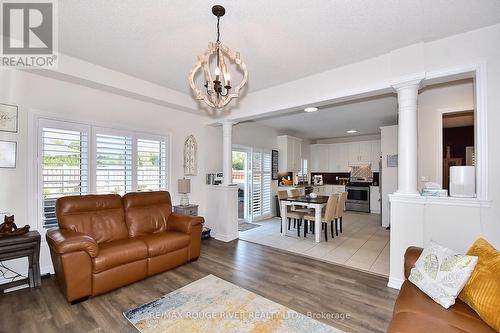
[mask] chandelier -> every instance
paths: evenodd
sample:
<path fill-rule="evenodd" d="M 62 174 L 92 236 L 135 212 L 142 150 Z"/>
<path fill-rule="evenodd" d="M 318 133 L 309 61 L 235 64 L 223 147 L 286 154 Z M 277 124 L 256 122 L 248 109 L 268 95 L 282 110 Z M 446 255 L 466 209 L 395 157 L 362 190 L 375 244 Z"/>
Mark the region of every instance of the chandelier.
<path fill-rule="evenodd" d="M 212 6 L 212 12 L 217 18 L 217 38 L 216 42 L 209 42 L 208 48 L 202 55 L 198 56 L 198 60 L 192 68 L 188 78 L 190 86 L 196 99 L 204 101 L 207 105 L 214 109 L 220 109 L 224 107 L 234 98 L 238 98 L 241 90 L 246 83 L 248 78 L 248 74 L 245 63 L 241 59 L 240 53 L 232 51 L 220 42 L 220 19 L 225 13 L 225 7 L 218 5 Z M 231 85 L 231 75 L 228 69 L 228 65 L 232 63 L 242 74 L 242 78 L 240 83 L 234 89 Z M 204 82 L 204 88 L 198 88 L 195 82 L 195 78 L 199 70 L 202 71 Z M 211 63 L 214 63 L 213 74 L 211 68 Z"/>

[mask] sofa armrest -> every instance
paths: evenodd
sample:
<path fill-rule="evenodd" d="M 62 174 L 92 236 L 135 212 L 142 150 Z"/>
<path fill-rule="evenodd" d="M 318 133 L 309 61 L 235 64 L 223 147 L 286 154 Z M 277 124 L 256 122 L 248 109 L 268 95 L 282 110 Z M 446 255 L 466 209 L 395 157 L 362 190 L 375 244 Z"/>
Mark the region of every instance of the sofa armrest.
<path fill-rule="evenodd" d="M 172 213 L 169 218 L 167 224 L 167 229 L 170 230 L 181 232 L 188 234 L 191 234 L 192 229 L 196 226 L 204 223 L 204 218 L 199 216 L 182 215 L 174 213 Z"/>
<path fill-rule="evenodd" d="M 421 254 L 423 250 L 423 248 L 411 246 L 413 247 L 408 247 L 405 253 L 404 258 L 404 271 L 405 277 L 407 280 L 409 276 L 412 268 L 415 266 L 415 262 L 417 261 Z"/>
<path fill-rule="evenodd" d="M 98 245 L 96 241 L 89 236 L 82 233 L 71 230 L 63 229 L 52 229 L 47 231 L 46 236 L 47 241 L 51 249 L 58 254 L 62 254 L 80 251 L 84 251 L 89 254 L 90 257 L 95 258 L 98 253 Z"/>

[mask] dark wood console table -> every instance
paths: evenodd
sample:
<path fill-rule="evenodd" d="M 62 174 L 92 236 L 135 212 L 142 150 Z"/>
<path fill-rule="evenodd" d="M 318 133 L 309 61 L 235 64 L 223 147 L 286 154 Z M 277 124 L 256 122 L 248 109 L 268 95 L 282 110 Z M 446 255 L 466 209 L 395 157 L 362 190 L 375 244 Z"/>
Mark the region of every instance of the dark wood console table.
<path fill-rule="evenodd" d="M 28 283 L 32 289 L 33 288 L 41 286 L 41 278 L 39 262 L 40 247 L 41 237 L 38 231 L 31 231 L 23 235 L 0 237 L 0 261 L 28 257 L 28 263 L 29 267 L 28 274 L 28 278 L 27 278 L 6 283 L 0 285 L 0 291 Z"/>

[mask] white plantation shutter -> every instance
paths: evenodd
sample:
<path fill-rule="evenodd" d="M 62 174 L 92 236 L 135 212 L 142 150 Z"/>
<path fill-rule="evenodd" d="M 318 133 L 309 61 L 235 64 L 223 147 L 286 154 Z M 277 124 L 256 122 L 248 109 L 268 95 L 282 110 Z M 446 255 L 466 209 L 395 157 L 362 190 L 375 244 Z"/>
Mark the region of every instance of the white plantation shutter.
<path fill-rule="evenodd" d="M 110 129 L 77 123 L 53 120 L 40 117 L 37 121 L 38 130 L 36 156 L 37 160 L 37 181 L 36 196 L 37 222 L 46 227 L 57 226 L 55 211 L 55 201 L 62 196 L 83 195 L 92 193 L 103 194 L 114 193 L 122 195 L 128 192 L 137 191 L 167 190 L 169 182 L 168 136 L 161 136 L 152 134 Z"/>
<path fill-rule="evenodd" d="M 132 137 L 103 134 L 95 134 L 95 164 L 96 186 L 96 193 L 101 194 L 113 193 L 122 195 L 128 192 L 132 191 Z"/>
<path fill-rule="evenodd" d="M 262 154 L 255 152 L 252 155 L 252 203 L 251 207 L 252 217 L 260 217 L 262 214 L 262 174 L 261 170 L 262 166 Z"/>
<path fill-rule="evenodd" d="M 262 200 L 262 215 L 267 215 L 271 214 L 271 153 L 263 153 L 263 165 L 262 167 L 263 173 L 262 179 L 263 177 L 262 188 L 263 193 Z"/>
<path fill-rule="evenodd" d="M 271 153 L 253 152 L 252 155 L 252 192 L 251 196 L 252 200 L 251 207 L 252 218 L 256 219 L 264 217 L 271 214 L 271 180 L 272 176 L 271 171 Z"/>
<path fill-rule="evenodd" d="M 137 191 L 150 191 L 165 190 L 167 186 L 167 148 L 166 140 L 153 140 L 137 139 Z"/>
<path fill-rule="evenodd" d="M 39 155 L 41 158 L 41 182 L 42 196 L 41 205 L 43 226 L 47 228 L 57 226 L 57 222 L 55 214 L 55 202 L 57 198 L 64 196 L 88 194 L 88 130 L 70 130 L 64 129 L 64 123 L 59 126 L 53 122 L 51 127 L 40 126 L 40 151 Z"/>

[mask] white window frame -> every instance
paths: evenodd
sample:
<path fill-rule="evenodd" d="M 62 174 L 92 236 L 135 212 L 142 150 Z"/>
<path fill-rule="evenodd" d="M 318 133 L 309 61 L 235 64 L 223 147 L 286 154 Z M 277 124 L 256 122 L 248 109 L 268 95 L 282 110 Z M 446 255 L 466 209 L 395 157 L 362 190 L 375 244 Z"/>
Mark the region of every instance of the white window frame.
<path fill-rule="evenodd" d="M 41 159 L 42 146 L 41 131 L 43 127 L 52 127 L 78 131 L 87 130 L 88 140 L 88 194 L 95 194 L 95 137 L 94 133 L 96 129 L 103 129 L 107 132 L 102 134 L 119 133 L 132 136 L 133 150 L 133 178 L 137 168 L 137 148 L 136 144 L 138 139 L 166 141 L 166 166 L 165 171 L 166 175 L 165 190 L 170 192 L 172 176 L 172 137 L 171 133 L 161 133 L 141 129 L 137 130 L 132 130 L 124 128 L 118 128 L 105 124 L 76 121 L 72 119 L 67 119 L 47 114 L 30 111 L 29 116 L 30 121 L 28 125 L 28 141 L 33 144 L 28 146 L 28 152 L 29 156 L 33 156 L 33 163 L 27 168 L 28 176 L 28 192 L 31 192 L 31 204 L 28 210 L 28 218 L 36 224 L 36 228 L 43 236 L 48 229 L 45 228 L 43 222 L 43 209 L 41 199 L 43 194 L 42 189 L 43 180 L 42 176 Z M 137 179 L 132 178 L 132 191 L 136 190 Z"/>

